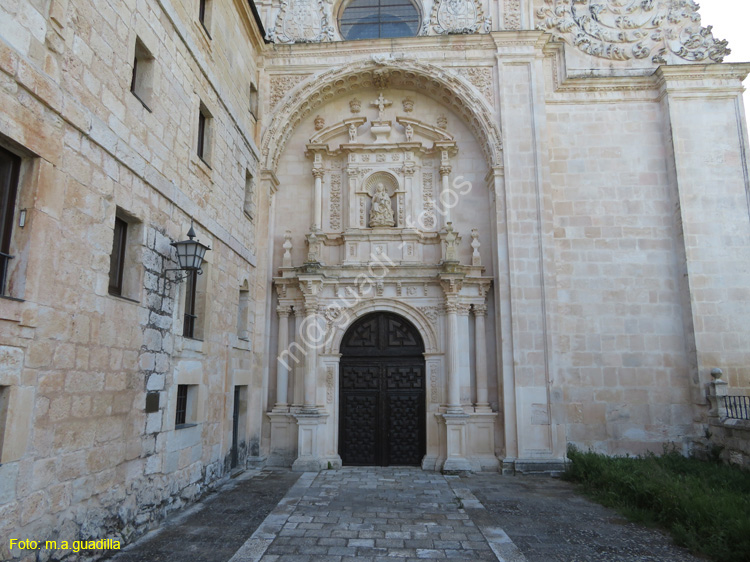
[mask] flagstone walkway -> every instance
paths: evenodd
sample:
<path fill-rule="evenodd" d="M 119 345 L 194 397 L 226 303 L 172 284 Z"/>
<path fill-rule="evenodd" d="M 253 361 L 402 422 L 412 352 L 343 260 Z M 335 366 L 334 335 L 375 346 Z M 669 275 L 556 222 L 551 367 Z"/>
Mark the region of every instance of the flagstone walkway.
<path fill-rule="evenodd" d="M 673 544 L 663 533 L 624 521 L 611 511 L 580 497 L 571 484 L 545 476 L 504 476 L 486 473 L 451 477 L 414 468 L 347 467 L 343 469 L 298 475 L 282 470 L 249 472 L 196 508 L 166 524 L 163 530 L 139 541 L 113 558 L 116 562 L 204 562 L 362 562 L 440 560 L 465 560 L 518 562 L 700 562 Z"/>

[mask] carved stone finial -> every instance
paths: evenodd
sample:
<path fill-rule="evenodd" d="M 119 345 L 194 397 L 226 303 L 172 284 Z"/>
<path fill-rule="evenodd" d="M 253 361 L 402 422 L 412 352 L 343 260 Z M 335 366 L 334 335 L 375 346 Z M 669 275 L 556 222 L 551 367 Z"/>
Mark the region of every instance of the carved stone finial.
<path fill-rule="evenodd" d="M 714 380 L 719 380 L 723 376 L 723 372 L 722 369 L 718 368 L 713 368 L 710 373 Z"/>
<path fill-rule="evenodd" d="M 404 112 L 409 113 L 413 111 L 414 107 L 414 101 L 410 98 L 408 97 L 402 100 L 402 104 Z"/>
<path fill-rule="evenodd" d="M 318 115 L 317 115 L 314 120 L 314 127 L 316 131 L 322 130 L 325 126 L 325 120 L 322 116 Z"/>
<path fill-rule="evenodd" d="M 307 236 L 308 250 L 307 263 L 316 263 L 320 261 L 320 242 L 317 236 L 314 231 Z"/>
<path fill-rule="evenodd" d="M 481 257 L 479 253 L 480 242 L 479 241 L 479 234 L 478 229 L 474 228 L 471 232 L 472 241 L 470 246 L 473 248 L 472 261 L 472 266 L 481 266 Z"/>
<path fill-rule="evenodd" d="M 392 102 L 384 98 L 382 91 L 381 90 L 377 99 L 369 104 L 378 108 L 378 121 L 383 121 L 383 117 L 384 113 L 386 107 L 391 106 Z"/>
<path fill-rule="evenodd" d="M 349 101 L 350 110 L 352 114 L 356 114 L 360 112 L 361 108 L 361 101 L 357 98 L 356 97 Z"/>
<path fill-rule="evenodd" d="M 621 61 L 650 58 L 656 64 L 709 61 L 720 63 L 729 52 L 726 40 L 718 40 L 713 37 L 711 26 L 701 27 L 697 3 L 692 0 L 673 0 L 667 1 L 649 0 L 625 3 L 620 0 L 544 0 L 545 6 L 537 10 L 537 29 L 550 32 L 555 38 L 560 39 L 594 57 Z"/>
<path fill-rule="evenodd" d="M 292 235 L 291 230 L 286 230 L 284 237 L 283 247 L 285 251 L 282 260 L 282 267 L 287 268 L 292 268 L 292 260 L 291 251 L 293 247 L 292 240 Z"/>
<path fill-rule="evenodd" d="M 445 130 L 448 124 L 448 120 L 447 117 L 443 114 L 442 114 L 437 117 L 437 121 L 436 122 L 438 127 Z"/>

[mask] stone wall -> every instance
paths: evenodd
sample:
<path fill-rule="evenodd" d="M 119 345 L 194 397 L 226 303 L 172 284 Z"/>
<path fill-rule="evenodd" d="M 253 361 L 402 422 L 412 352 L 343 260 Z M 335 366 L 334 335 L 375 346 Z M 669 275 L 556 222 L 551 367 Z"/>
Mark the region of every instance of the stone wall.
<path fill-rule="evenodd" d="M 261 420 L 250 386 L 259 387 L 254 324 L 255 304 L 264 300 L 264 285 L 256 283 L 256 228 L 265 221 L 244 211 L 266 207 L 268 195 L 259 192 L 255 116 L 250 113 L 250 82 L 256 82 L 262 41 L 247 4 L 214 2 L 205 28 L 197 19 L 197 2 L 160 0 L 115 2 L 52 0 L 0 5 L 0 144 L 23 158 L 18 207 L 27 211 L 26 226 L 14 230 L 14 260 L 7 295 L 0 304 L 0 385 L 9 398 L 0 469 L 0 533 L 5 537 L 63 539 L 112 538 L 127 542 L 152 528 L 170 512 L 199 497 L 229 473 L 234 387 L 241 386 L 240 467 L 258 451 Z M 170 242 L 184 238 L 192 219 L 200 240 L 212 247 L 198 285 L 201 341 L 182 337 L 185 284 L 167 283 L 163 270 L 176 267 Z M 129 223 L 122 298 L 107 294 L 115 215 Z M 176 385 L 196 384 L 199 402 L 194 426 L 175 430 Z M 143 102 L 130 91 L 136 38 L 152 56 L 149 89 Z M 202 104 L 210 119 L 205 162 L 196 155 L 198 112 Z M 237 318 L 241 286 L 253 293 L 244 323 Z M 19 557 L 5 543 L 0 546 L 0 559 Z M 245 204 L 247 172 L 254 177 L 249 205 Z"/>

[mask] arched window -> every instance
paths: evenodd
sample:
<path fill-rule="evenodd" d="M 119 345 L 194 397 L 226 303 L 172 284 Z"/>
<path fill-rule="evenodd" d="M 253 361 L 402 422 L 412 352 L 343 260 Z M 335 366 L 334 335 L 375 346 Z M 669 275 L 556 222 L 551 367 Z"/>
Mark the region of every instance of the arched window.
<path fill-rule="evenodd" d="M 418 32 L 420 20 L 418 11 L 410 0 L 353 0 L 344 10 L 340 20 L 341 34 L 345 40 L 356 40 L 415 36 Z"/>

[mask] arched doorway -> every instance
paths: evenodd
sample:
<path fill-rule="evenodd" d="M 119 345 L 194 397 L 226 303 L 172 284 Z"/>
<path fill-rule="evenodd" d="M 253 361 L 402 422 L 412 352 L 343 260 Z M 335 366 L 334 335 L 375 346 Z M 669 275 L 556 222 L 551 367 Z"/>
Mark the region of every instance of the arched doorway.
<path fill-rule="evenodd" d="M 375 312 L 358 319 L 347 331 L 341 343 L 340 379 L 339 454 L 344 465 L 386 466 L 391 465 L 420 465 L 425 452 L 425 374 L 424 345 L 418 330 L 403 317 L 387 312 Z"/>

